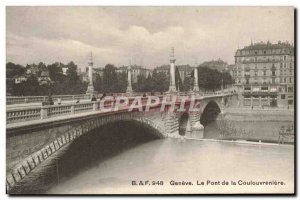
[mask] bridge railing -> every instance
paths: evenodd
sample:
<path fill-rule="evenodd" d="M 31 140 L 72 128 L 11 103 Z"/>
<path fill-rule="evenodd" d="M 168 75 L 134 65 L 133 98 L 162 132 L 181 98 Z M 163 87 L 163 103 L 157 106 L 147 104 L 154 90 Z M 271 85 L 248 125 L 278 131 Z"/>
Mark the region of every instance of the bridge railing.
<path fill-rule="evenodd" d="M 85 103 L 67 104 L 61 105 L 41 106 L 42 107 L 21 108 L 11 109 L 6 111 L 6 116 L 7 124 L 11 124 L 12 123 L 29 121 L 43 119 L 55 117 L 59 116 L 70 115 L 79 113 L 88 112 L 98 109 L 98 107 L 97 102 L 89 102 Z"/>
<path fill-rule="evenodd" d="M 7 110 L 6 112 L 6 116 L 7 124 L 19 122 L 25 121 L 29 121 L 34 120 L 41 119 L 41 108 L 37 107 L 33 108 L 25 108 L 21 109 Z"/>
<path fill-rule="evenodd" d="M 32 103 L 36 103 L 46 101 L 48 100 L 48 96 L 7 96 L 6 99 L 6 104 L 8 105 L 17 104 Z M 63 101 L 81 99 L 91 99 L 91 95 L 89 94 L 80 94 L 76 95 L 55 95 L 51 96 L 51 97 L 53 101 L 57 101 L 59 98 Z"/>

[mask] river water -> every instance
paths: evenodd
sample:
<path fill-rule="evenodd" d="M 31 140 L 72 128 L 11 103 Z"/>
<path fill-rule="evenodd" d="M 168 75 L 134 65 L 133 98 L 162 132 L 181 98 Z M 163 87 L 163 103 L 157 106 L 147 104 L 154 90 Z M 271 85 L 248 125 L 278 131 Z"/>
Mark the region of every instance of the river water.
<path fill-rule="evenodd" d="M 142 128 L 134 124 L 129 125 L 121 123 L 116 125 L 112 125 L 99 129 L 68 146 L 51 160 L 47 161 L 40 166 L 13 192 L 18 193 L 76 194 L 149 193 L 250 193 L 278 193 L 293 192 L 294 186 L 294 145 L 274 145 L 242 144 L 230 142 L 219 142 L 179 139 L 158 139 L 150 134 L 151 130 Z M 251 181 L 280 181 L 284 185 L 267 185 L 259 186 L 255 185 L 245 186 L 238 183 Z M 174 182 L 191 182 L 192 185 L 172 185 Z M 221 185 L 227 181 L 229 185 Z"/>

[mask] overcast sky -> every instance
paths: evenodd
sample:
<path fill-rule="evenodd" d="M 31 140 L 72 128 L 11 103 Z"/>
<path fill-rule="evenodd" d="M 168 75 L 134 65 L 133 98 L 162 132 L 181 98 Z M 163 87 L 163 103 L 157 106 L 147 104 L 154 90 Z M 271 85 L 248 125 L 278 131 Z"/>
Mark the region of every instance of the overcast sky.
<path fill-rule="evenodd" d="M 170 47 L 175 47 L 176 64 L 195 64 L 195 59 L 199 63 L 209 60 L 221 58 L 230 64 L 234 62 L 234 54 L 237 48 L 250 44 L 251 39 L 256 42 L 269 40 L 276 43 L 280 40 L 293 42 L 294 30 L 293 8 L 288 7 L 156 7 L 7 7 L 6 20 L 7 61 L 23 64 L 36 63 L 42 61 L 47 64 L 57 61 L 66 63 L 72 60 L 81 67 L 87 66 L 89 52 L 93 51 L 95 67 L 102 67 L 108 63 L 119 65 L 127 65 L 131 59 L 131 63 L 141 64 L 149 68 L 169 63 Z"/>

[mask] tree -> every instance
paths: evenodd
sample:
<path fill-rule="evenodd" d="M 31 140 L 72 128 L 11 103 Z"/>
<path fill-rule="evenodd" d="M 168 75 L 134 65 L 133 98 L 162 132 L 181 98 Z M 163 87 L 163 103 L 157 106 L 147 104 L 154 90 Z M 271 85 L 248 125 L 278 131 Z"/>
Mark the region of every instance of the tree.
<path fill-rule="evenodd" d="M 204 91 L 207 90 L 211 90 L 216 91 L 214 90 L 220 89 L 222 80 L 222 74 L 218 70 L 207 68 L 209 67 L 198 67 L 198 71 L 199 83 L 200 88 L 204 89 Z"/>
<path fill-rule="evenodd" d="M 193 78 L 188 76 L 189 77 L 185 77 L 182 87 L 182 90 L 180 91 L 189 91 L 193 89 Z"/>
<path fill-rule="evenodd" d="M 65 66 L 68 68 L 68 69 L 66 73 L 67 75 L 67 81 L 71 84 L 76 84 L 78 82 L 79 78 L 79 76 L 77 74 L 77 65 L 74 65 L 76 64 L 72 61 L 70 62 Z"/>
<path fill-rule="evenodd" d="M 30 95 L 42 95 L 48 91 L 46 90 L 41 90 L 37 79 L 34 75 L 30 75 L 27 80 L 26 82 L 23 82 L 19 84 L 14 84 L 13 89 L 13 93 L 11 94 L 17 96 Z"/>
<path fill-rule="evenodd" d="M 117 78 L 115 83 L 116 83 L 115 85 L 114 92 L 121 93 L 122 93 L 126 92 L 128 80 L 127 79 L 127 73 L 125 72 L 121 72 L 123 73 L 117 73 Z"/>
<path fill-rule="evenodd" d="M 146 84 L 145 89 L 146 87 L 146 91 L 150 92 L 154 91 L 154 87 L 153 89 L 154 85 L 152 79 L 152 77 L 150 73 L 149 73 L 147 78 L 146 81 L 145 86 Z"/>
<path fill-rule="evenodd" d="M 152 75 L 153 91 L 158 92 L 164 92 L 168 90 L 169 84 L 169 79 L 166 75 L 165 73 L 161 72 L 157 73 L 155 69 Z"/>
<path fill-rule="evenodd" d="M 24 66 L 20 65 L 17 64 L 17 65 L 11 62 L 8 62 L 6 65 L 6 78 L 12 78 L 16 76 L 20 76 L 25 74 L 26 70 Z"/>
<path fill-rule="evenodd" d="M 103 74 L 103 91 L 104 93 L 108 93 L 115 92 L 118 79 L 117 81 L 116 67 L 115 66 L 111 64 L 107 64 L 104 69 Z"/>
<path fill-rule="evenodd" d="M 46 71 L 47 69 L 46 65 L 42 62 L 41 62 L 37 65 L 38 73 L 37 75 L 40 76 L 42 71 Z"/>
<path fill-rule="evenodd" d="M 138 75 L 137 78 L 137 83 L 132 86 L 134 86 L 133 89 L 138 92 L 147 92 L 147 82 L 146 84 L 147 79 L 143 76 L 142 75 Z"/>
<path fill-rule="evenodd" d="M 51 64 L 47 66 L 48 72 L 49 70 L 49 75 L 51 80 L 57 82 L 62 82 L 65 77 L 65 75 L 63 73 L 62 69 L 64 66 L 64 64 L 56 62 L 56 63 Z"/>
<path fill-rule="evenodd" d="M 103 84 L 102 86 L 103 82 L 103 81 L 100 75 L 97 73 L 96 75 L 95 73 L 95 78 L 93 83 L 94 87 L 94 88 L 98 93 L 102 93 L 103 89 Z"/>
<path fill-rule="evenodd" d="M 230 85 L 234 83 L 234 80 L 228 71 L 224 72 L 222 74 L 224 88 L 225 88 L 228 86 L 226 85 Z"/>

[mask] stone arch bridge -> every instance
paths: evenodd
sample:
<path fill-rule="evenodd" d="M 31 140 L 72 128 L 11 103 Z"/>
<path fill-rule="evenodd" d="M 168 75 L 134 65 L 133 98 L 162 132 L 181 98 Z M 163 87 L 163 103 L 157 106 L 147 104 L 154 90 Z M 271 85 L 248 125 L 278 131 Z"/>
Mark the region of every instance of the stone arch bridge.
<path fill-rule="evenodd" d="M 7 110 L 7 145 L 7 159 L 6 178 L 8 191 L 23 179 L 39 165 L 65 146 L 80 138 L 81 135 L 87 134 L 91 131 L 106 124 L 121 121 L 134 121 L 143 127 L 153 129 L 152 133 L 161 138 L 170 137 L 203 138 L 203 127 L 212 120 L 216 118 L 218 114 L 226 112 L 226 108 L 230 106 L 234 106 L 238 104 L 237 95 L 232 93 L 220 93 L 216 94 L 210 94 L 203 96 L 196 96 L 195 101 L 196 103 L 195 110 L 191 111 L 187 109 L 183 111 L 179 111 L 180 103 L 176 101 L 174 111 L 170 111 L 167 106 L 162 112 L 159 105 L 150 108 L 149 112 L 134 110 L 128 113 L 128 109 L 119 109 L 118 111 L 106 112 L 102 112 L 99 108 L 99 102 L 75 103 L 65 104 L 61 105 L 11 109 Z M 192 102 L 187 101 L 185 106 Z M 114 104 L 113 100 L 110 104 Z"/>

